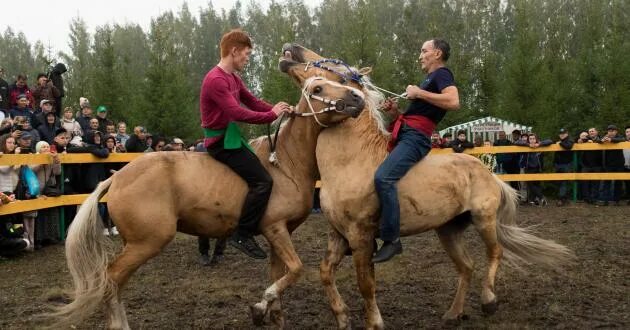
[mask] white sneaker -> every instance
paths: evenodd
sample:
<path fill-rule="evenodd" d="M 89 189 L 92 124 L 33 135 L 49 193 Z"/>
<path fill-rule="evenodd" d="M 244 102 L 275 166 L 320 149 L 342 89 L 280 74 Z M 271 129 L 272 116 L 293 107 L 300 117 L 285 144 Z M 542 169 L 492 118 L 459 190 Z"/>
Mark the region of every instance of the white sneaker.
<path fill-rule="evenodd" d="M 118 236 L 119 234 L 119 233 L 116 227 L 114 226 L 113 225 L 112 230 L 111 232 L 113 236 Z"/>
<path fill-rule="evenodd" d="M 108 229 L 104 229 L 103 234 L 105 236 L 109 236 L 110 234 Z"/>

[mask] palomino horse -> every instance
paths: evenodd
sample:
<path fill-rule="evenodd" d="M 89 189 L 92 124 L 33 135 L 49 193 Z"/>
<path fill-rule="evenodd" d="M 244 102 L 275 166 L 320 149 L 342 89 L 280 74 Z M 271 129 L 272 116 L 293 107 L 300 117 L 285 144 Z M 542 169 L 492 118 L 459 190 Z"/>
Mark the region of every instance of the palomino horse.
<path fill-rule="evenodd" d="M 473 263 L 467 252 L 462 239 L 464 229 L 472 223 L 486 245 L 489 267 L 482 283 L 481 301 L 483 312 L 494 313 L 497 307 L 497 298 L 494 292 L 495 277 L 501 258 L 515 266 L 534 263 L 555 268 L 573 259 L 573 253 L 562 245 L 536 237 L 527 230 L 516 225 L 517 193 L 485 168 L 477 158 L 463 154 L 429 155 L 407 173 L 398 184 L 401 213 L 401 232 L 404 236 L 417 234 L 434 229 L 447 253 L 454 262 L 459 275 L 459 282 L 453 303 L 442 319 L 457 322 L 463 314 L 464 304 L 473 269 Z M 330 224 L 328 248 L 320 269 L 322 280 L 339 328 L 349 328 L 348 309 L 336 288 L 334 274 L 347 249 L 351 249 L 360 291 L 365 301 L 366 329 L 381 329 L 384 325 L 375 298 L 374 266 L 371 261 L 379 216 L 379 205 L 373 181 L 375 171 L 385 157 L 389 134 L 385 131 L 382 113 L 373 107 L 354 120 L 349 120 L 320 134 L 317 146 L 317 161 L 322 183 L 320 197 L 322 208 Z M 362 88 L 366 95 L 374 95 L 373 85 L 358 72 L 340 61 L 326 59 L 313 52 L 298 45 L 286 45 L 283 49 L 284 60 L 279 67 L 299 84 L 313 76 L 322 76 Z M 340 146 L 336 141 L 346 141 Z"/>
<path fill-rule="evenodd" d="M 174 237 L 177 231 L 194 235 L 219 238 L 229 235 L 236 227 L 247 189 L 245 182 L 228 168 L 204 153 L 178 152 L 156 152 L 138 158 L 98 186 L 82 205 L 69 230 L 66 245 L 66 256 L 75 287 L 73 301 L 52 314 L 58 323 L 54 326 L 76 324 L 93 313 L 101 303 L 105 302 L 109 328 L 129 329 L 121 299 L 122 289 L 137 268 L 159 253 Z M 297 114 L 284 125 L 279 133 L 276 152 L 279 163 L 275 166 L 269 164 L 270 148 L 263 137 L 253 141 L 253 147 L 274 180 L 273 188 L 267 209 L 259 228 L 271 247 L 271 275 L 274 282 L 265 292 L 261 301 L 251 308 L 260 323 L 266 315 L 281 327 L 284 321 L 279 298 L 284 290 L 299 278 L 303 266 L 293 247 L 290 235 L 307 217 L 310 212 L 317 173 L 315 154 L 317 137 L 324 125 L 332 125 L 360 113 L 366 104 L 360 90 L 320 78 L 315 78 L 304 82 L 303 95 L 297 107 Z M 112 260 L 112 242 L 103 236 L 103 225 L 98 212 L 97 201 L 108 192 L 108 209 L 124 243 L 123 251 Z"/>

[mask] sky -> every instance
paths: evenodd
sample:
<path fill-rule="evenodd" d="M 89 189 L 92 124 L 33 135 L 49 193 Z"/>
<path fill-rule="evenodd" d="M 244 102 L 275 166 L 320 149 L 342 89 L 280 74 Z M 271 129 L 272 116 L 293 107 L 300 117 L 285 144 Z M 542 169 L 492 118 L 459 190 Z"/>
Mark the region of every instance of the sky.
<path fill-rule="evenodd" d="M 111 0 L 103 1 L 81 0 L 28 0 L 28 7 L 21 1 L 2 1 L 0 8 L 2 18 L 0 22 L 0 33 L 4 33 L 9 26 L 16 32 L 23 32 L 26 36 L 28 41 L 33 44 L 38 40 L 42 41 L 45 47 L 51 46 L 54 55 L 60 51 L 69 52 L 69 25 L 72 19 L 79 16 L 88 24 L 90 34 L 94 32 L 95 27 L 110 23 L 138 23 L 145 31 L 149 28 L 151 18 L 159 16 L 163 12 L 169 11 L 178 12 L 184 2 L 188 4 L 189 9 L 196 17 L 200 7 L 207 7 L 210 1 L 216 10 L 232 8 L 236 0 Z M 256 0 L 263 8 L 267 7 L 270 0 Z M 250 0 L 241 0 L 243 7 L 247 6 Z"/>

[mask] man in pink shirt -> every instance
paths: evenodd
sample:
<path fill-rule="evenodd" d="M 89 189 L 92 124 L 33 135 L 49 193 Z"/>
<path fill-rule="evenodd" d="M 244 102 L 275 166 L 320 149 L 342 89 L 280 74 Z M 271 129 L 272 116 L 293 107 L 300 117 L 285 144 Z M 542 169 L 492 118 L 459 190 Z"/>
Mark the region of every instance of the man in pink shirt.
<path fill-rule="evenodd" d="M 228 166 L 248 183 L 249 190 L 241 214 L 237 230 L 229 240 L 230 244 L 237 248 L 252 258 L 261 259 L 266 258 L 266 254 L 260 247 L 254 238 L 260 221 L 266 209 L 272 188 L 273 180 L 241 135 L 236 122 L 256 124 L 271 123 L 282 113 L 290 111 L 289 105 L 283 101 L 273 106 L 257 98 L 247 89 L 237 73 L 242 71 L 249 60 L 253 46 L 248 34 L 238 29 L 229 32 L 222 37 L 220 45 L 221 49 L 221 59 L 218 65 L 208 72 L 202 83 L 200 99 L 201 120 L 205 138 L 204 145 L 212 157 Z"/>

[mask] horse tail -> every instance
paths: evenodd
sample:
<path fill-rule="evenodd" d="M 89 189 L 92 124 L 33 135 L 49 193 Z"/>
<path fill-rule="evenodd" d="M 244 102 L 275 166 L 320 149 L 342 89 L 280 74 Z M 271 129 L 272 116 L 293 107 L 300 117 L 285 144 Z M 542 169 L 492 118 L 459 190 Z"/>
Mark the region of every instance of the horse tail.
<path fill-rule="evenodd" d="M 518 192 L 495 175 L 493 175 L 501 190 L 501 203 L 497 215 L 497 232 L 498 240 L 503 249 L 503 257 L 507 265 L 522 270 L 523 265 L 537 264 L 550 269 L 556 269 L 564 265 L 572 263 L 576 258 L 573 252 L 565 246 L 550 240 L 545 240 L 534 235 L 534 231 L 532 226 L 524 228 L 520 227 L 516 224 L 516 216 L 518 201 Z"/>
<path fill-rule="evenodd" d="M 68 265 L 74 284 L 73 301 L 66 305 L 56 308 L 55 311 L 45 316 L 53 318 L 55 324 L 50 328 L 60 328 L 78 324 L 95 312 L 102 302 L 116 295 L 116 287 L 107 275 L 107 268 L 114 250 L 114 243 L 102 233 L 105 229 L 98 210 L 98 203 L 102 196 L 108 191 L 114 178 L 110 178 L 100 183 L 82 204 L 69 228 L 66 244 L 66 257 Z"/>

